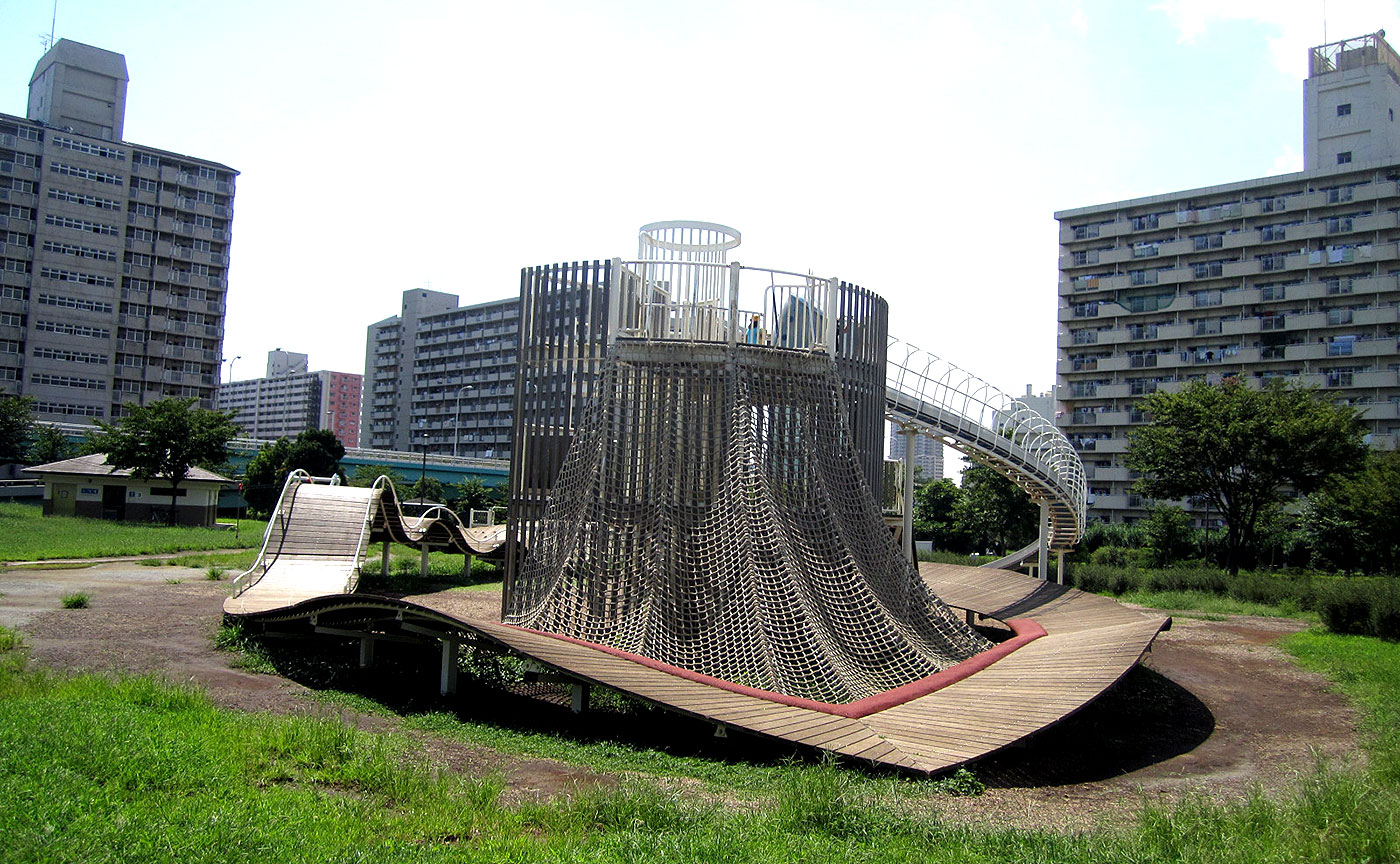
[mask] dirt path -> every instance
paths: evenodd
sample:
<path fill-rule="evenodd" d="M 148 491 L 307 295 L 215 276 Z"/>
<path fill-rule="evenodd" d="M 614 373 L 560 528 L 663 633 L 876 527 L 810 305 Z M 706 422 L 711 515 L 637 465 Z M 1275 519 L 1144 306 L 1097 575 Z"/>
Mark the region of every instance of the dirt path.
<path fill-rule="evenodd" d="M 1126 820 L 1147 800 L 1168 802 L 1188 793 L 1220 799 L 1244 797 L 1254 787 L 1282 791 L 1314 766 L 1317 755 L 1337 762 L 1358 758 L 1354 713 L 1323 678 L 1296 668 L 1273 642 L 1304 625 L 1291 620 L 1237 617 L 1223 623 L 1179 618 L 1171 631 L 1160 636 L 1145 667 L 1134 670 L 1119 686 L 1066 722 L 976 766 L 990 789 L 975 799 L 939 799 L 944 818 L 1009 826 L 1075 828 Z M 121 563 L 67 570 L 14 570 L 0 573 L 0 624 L 24 631 L 35 661 L 51 667 L 157 673 L 174 681 L 192 681 L 207 689 L 215 703 L 245 711 L 326 711 L 305 686 L 282 677 L 249 673 L 229 667 L 230 655 L 211 648 L 228 582 L 207 581 L 202 570 Z M 511 799 L 553 795 L 580 782 L 605 782 L 610 779 L 585 768 L 547 760 L 521 758 L 450 741 L 424 740 L 433 759 L 463 771 L 504 773 Z M 61 596 L 81 590 L 90 594 L 89 609 L 60 610 Z M 454 592 L 464 605 L 493 604 L 490 595 Z M 351 717 L 370 728 L 393 728 L 393 718 Z M 735 749 L 746 754 L 762 753 L 764 745 L 751 741 Z"/>

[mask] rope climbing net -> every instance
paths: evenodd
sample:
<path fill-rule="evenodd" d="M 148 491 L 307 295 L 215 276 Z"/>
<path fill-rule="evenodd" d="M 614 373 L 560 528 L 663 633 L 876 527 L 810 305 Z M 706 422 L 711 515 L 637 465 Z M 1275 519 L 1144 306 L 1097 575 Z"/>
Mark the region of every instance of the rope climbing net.
<path fill-rule="evenodd" d="M 843 704 L 934 674 L 989 646 L 932 594 L 896 546 L 880 516 L 851 443 L 839 379 L 829 356 L 770 347 L 618 340 L 603 368 L 509 600 L 506 622 L 600 644 L 733 682 L 791 696 Z"/>

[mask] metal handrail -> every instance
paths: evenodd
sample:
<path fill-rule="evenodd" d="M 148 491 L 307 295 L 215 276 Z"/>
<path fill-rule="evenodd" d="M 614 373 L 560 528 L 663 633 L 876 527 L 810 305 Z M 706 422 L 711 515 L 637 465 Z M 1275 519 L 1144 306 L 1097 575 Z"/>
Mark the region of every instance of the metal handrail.
<path fill-rule="evenodd" d="M 1087 490 L 1082 461 L 1065 436 L 1054 424 L 1021 401 L 1007 395 L 984 380 L 943 359 L 892 337 L 887 350 L 887 406 L 892 414 L 923 425 L 972 458 L 1003 471 L 1036 500 L 1049 501 L 1056 524 L 1057 545 L 1071 545 L 1081 537 L 1086 520 Z"/>
<path fill-rule="evenodd" d="M 258 555 L 250 568 L 237 576 L 232 583 L 232 596 L 236 598 L 258 581 L 258 579 L 247 579 L 261 568 L 258 578 L 266 572 L 264 561 L 269 542 L 275 525 L 286 520 L 283 503 L 289 491 L 302 483 L 311 481 L 311 475 L 303 469 L 295 469 L 288 474 L 282 491 L 279 495 L 275 511 L 276 515 L 268 519 L 262 544 Z M 285 534 L 285 524 L 284 524 L 282 529 Z"/>
<path fill-rule="evenodd" d="M 760 344 L 799 350 L 832 352 L 835 344 L 833 327 L 839 280 L 783 270 L 704 261 L 660 260 L 619 260 L 615 262 L 625 275 L 623 293 L 616 307 L 618 336 L 655 340 Z"/>

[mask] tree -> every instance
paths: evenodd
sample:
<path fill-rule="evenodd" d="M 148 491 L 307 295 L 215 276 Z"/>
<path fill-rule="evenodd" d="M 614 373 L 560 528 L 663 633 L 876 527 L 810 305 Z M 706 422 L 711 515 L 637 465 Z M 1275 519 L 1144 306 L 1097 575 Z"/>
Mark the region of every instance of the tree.
<path fill-rule="evenodd" d="M 1164 567 L 1176 561 L 1190 557 L 1193 550 L 1191 522 L 1190 516 L 1180 507 L 1169 505 L 1157 505 L 1152 507 L 1144 524 L 1145 544 L 1153 567 Z"/>
<path fill-rule="evenodd" d="M 413 481 L 408 490 L 408 500 L 423 500 L 441 502 L 444 497 L 444 486 L 441 481 L 432 476 L 424 475 L 418 480 Z"/>
<path fill-rule="evenodd" d="M 397 487 L 406 485 L 405 479 L 399 471 L 391 466 L 375 464 L 367 465 L 356 465 L 347 484 L 358 487 L 371 487 L 379 476 L 386 476 Z"/>
<path fill-rule="evenodd" d="M 275 504 L 289 474 L 298 468 L 313 476 L 324 477 L 335 475 L 344 476 L 338 464 L 346 450 L 331 430 L 316 429 L 301 432 L 293 439 L 284 436 L 261 449 L 250 461 L 245 472 L 244 496 L 252 510 L 267 514 Z"/>
<path fill-rule="evenodd" d="M 1366 455 L 1361 426 L 1354 408 L 1325 401 L 1314 389 L 1288 386 L 1275 378 L 1256 391 L 1237 378 L 1228 378 L 1216 386 L 1194 380 L 1178 393 L 1156 392 L 1140 402 L 1138 407 L 1151 415 L 1153 421 L 1135 431 L 1124 463 L 1143 475 L 1134 486 L 1135 491 L 1161 500 L 1205 496 L 1226 522 L 1225 563 L 1231 574 L 1237 573 L 1264 517 L 1279 506 L 1288 488 L 1305 495 L 1319 489 L 1331 476 L 1355 471 Z"/>
<path fill-rule="evenodd" d="M 914 494 L 914 531 L 916 540 L 931 540 L 934 548 L 940 550 L 965 553 L 971 551 L 969 539 L 957 526 L 955 516 L 962 492 L 951 478 L 941 478 L 916 487 Z"/>
<path fill-rule="evenodd" d="M 71 458 L 77 454 L 77 449 L 62 432 L 50 426 L 38 427 L 29 444 L 27 455 L 28 464 L 37 465 L 55 462 Z"/>
<path fill-rule="evenodd" d="M 27 397 L 12 395 L 2 395 L 0 399 L 0 465 L 21 463 L 25 461 L 27 442 L 34 426 L 34 422 L 32 410 L 33 400 Z"/>
<path fill-rule="evenodd" d="M 1002 552 L 1023 548 L 1038 536 L 1039 508 L 1012 480 L 990 467 L 974 463 L 963 471 L 961 495 L 954 511 L 954 529 L 967 536 L 971 550 Z"/>
<path fill-rule="evenodd" d="M 114 423 L 97 421 L 98 431 L 91 436 L 92 445 L 107 456 L 107 464 L 120 469 L 129 469 L 136 478 L 147 480 L 160 478 L 170 483 L 171 505 L 167 518 L 171 525 L 175 523 L 177 491 L 193 467 L 210 467 L 226 461 L 226 443 L 240 431 L 232 421 L 233 414 L 194 407 L 195 398 L 183 399 L 164 399 L 133 409 Z"/>
<path fill-rule="evenodd" d="M 1304 510 L 1304 530 L 1309 539 L 1315 563 L 1340 569 L 1359 569 L 1369 573 L 1396 572 L 1400 567 L 1400 451 L 1372 451 L 1363 470 L 1352 476 L 1340 478 L 1310 498 Z"/>
<path fill-rule="evenodd" d="M 452 485 L 449 489 L 453 496 L 453 511 L 466 522 L 470 522 L 470 510 L 486 510 L 501 501 L 499 487 L 487 487 L 477 476 L 468 476 L 460 482 Z"/>

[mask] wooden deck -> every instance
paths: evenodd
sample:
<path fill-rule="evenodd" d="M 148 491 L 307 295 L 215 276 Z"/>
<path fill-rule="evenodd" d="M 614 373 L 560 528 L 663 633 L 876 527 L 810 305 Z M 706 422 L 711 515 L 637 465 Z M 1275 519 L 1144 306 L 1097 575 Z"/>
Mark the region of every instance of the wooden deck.
<path fill-rule="evenodd" d="M 670 709 L 727 727 L 916 772 L 941 772 L 986 755 L 1064 719 L 1109 688 L 1140 660 L 1169 619 L 1139 614 L 1110 600 L 1004 571 L 926 563 L 920 573 L 949 605 L 996 619 L 1032 618 L 1048 633 L 972 676 L 933 693 L 861 718 L 845 718 L 822 711 L 782 705 L 761 697 L 723 690 L 587 646 L 501 624 L 492 619 L 455 610 L 448 602 L 425 597 L 416 602 L 354 595 L 303 600 L 277 608 L 226 609 L 230 614 L 287 621 L 319 615 L 322 624 L 338 615 L 350 620 L 371 620 L 384 633 L 407 624 L 413 632 L 439 631 L 486 639 L 585 682 L 606 685 Z"/>

